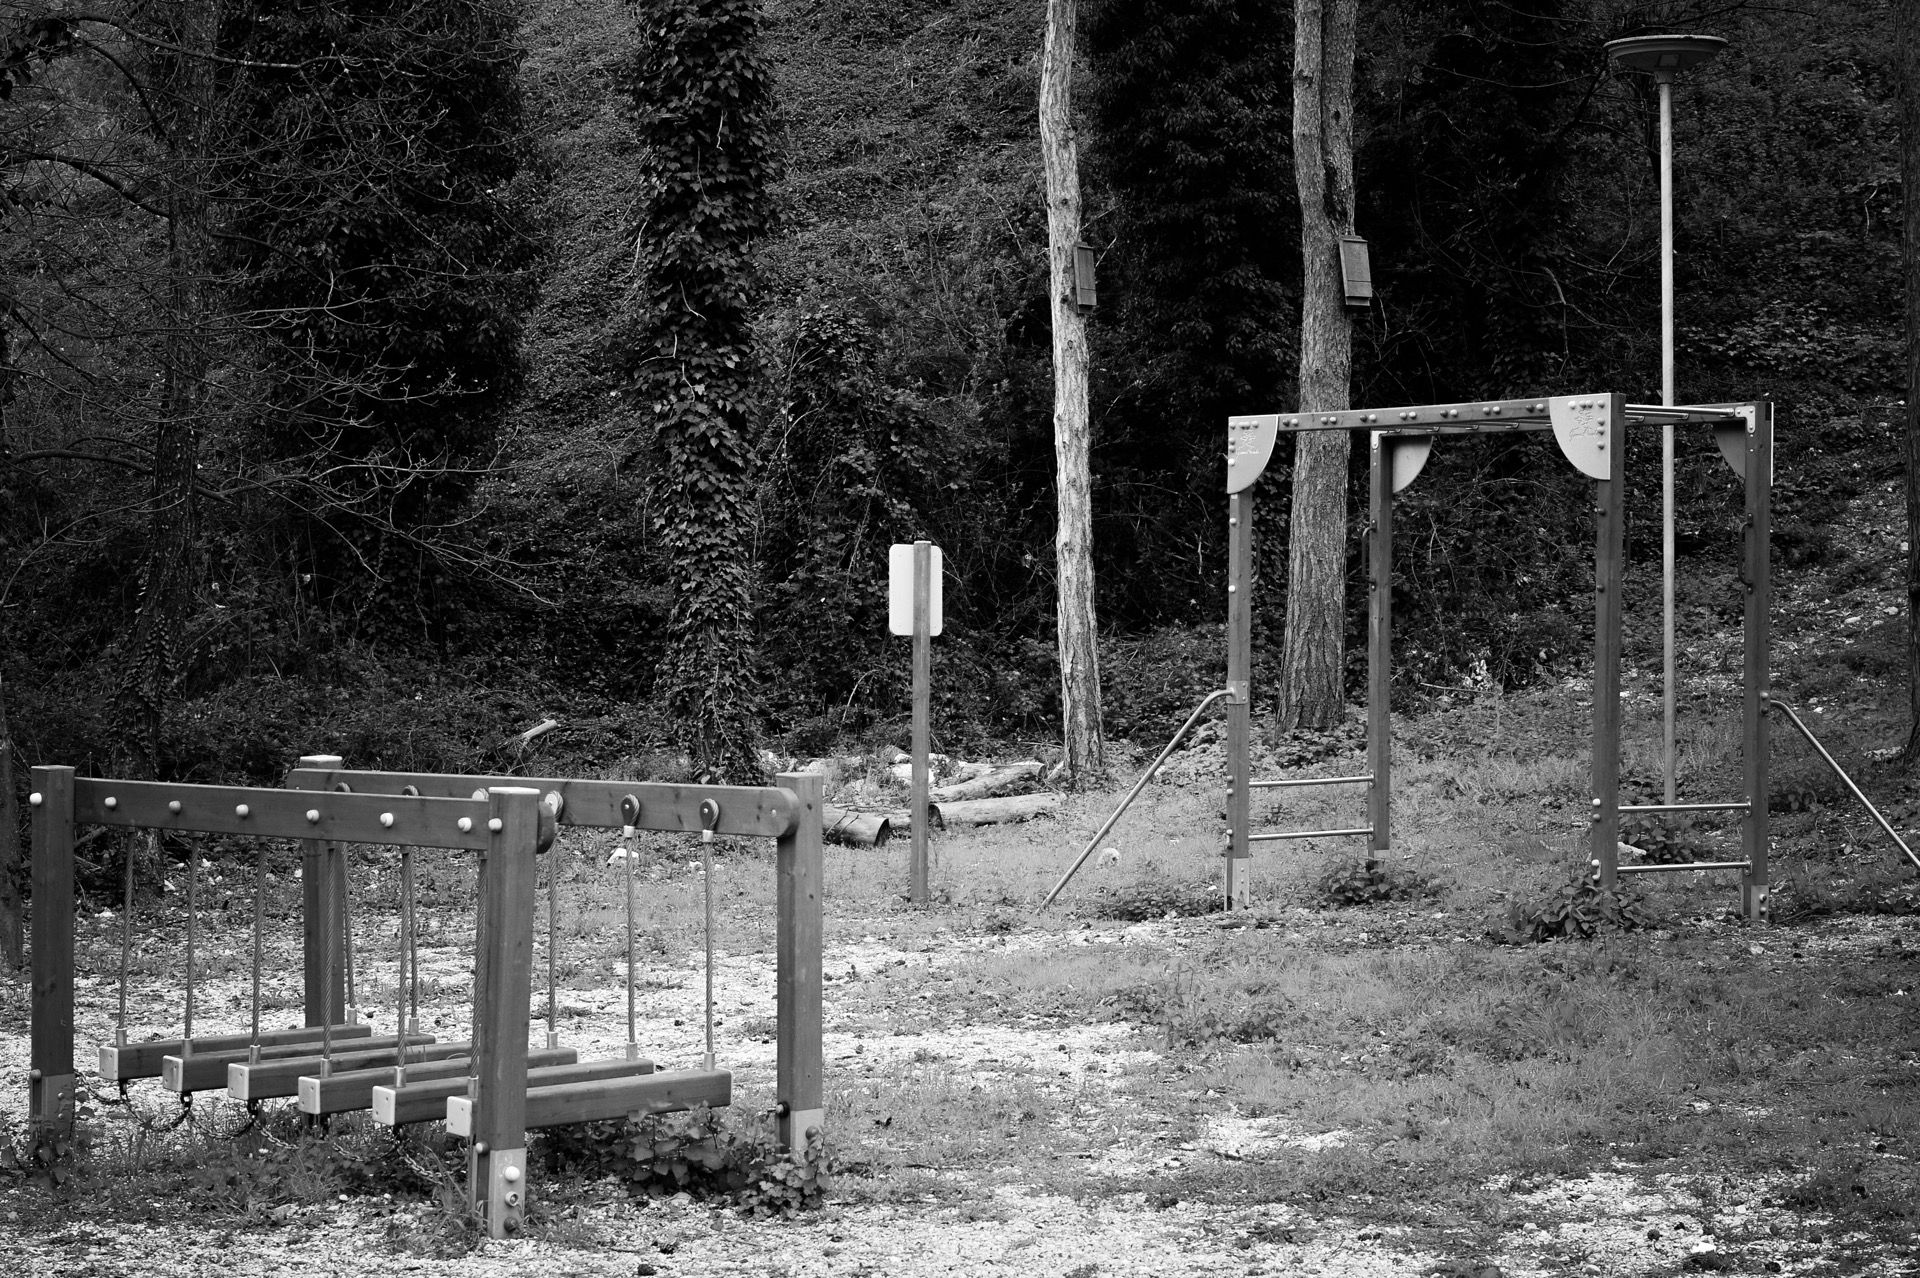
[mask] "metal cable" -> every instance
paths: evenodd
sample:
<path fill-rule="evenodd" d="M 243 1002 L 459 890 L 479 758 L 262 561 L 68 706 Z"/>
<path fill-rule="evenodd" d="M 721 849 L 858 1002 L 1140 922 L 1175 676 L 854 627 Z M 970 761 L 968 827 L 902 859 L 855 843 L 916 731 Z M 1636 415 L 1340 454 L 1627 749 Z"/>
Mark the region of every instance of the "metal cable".
<path fill-rule="evenodd" d="M 357 1004 L 354 940 L 353 935 L 353 902 L 352 898 L 350 844 L 342 844 L 341 849 L 341 927 L 345 971 L 346 1023 L 357 1021 Z"/>
<path fill-rule="evenodd" d="M 627 1026 L 627 1058 L 634 1061 L 638 1058 L 635 979 L 634 878 L 633 869 L 634 853 L 632 845 L 634 827 L 628 824 L 623 831 L 628 844 L 622 848 L 625 884 L 626 978 Z"/>
<path fill-rule="evenodd" d="M 705 1027 L 706 1049 L 703 1068 L 710 1071 L 715 1068 L 714 1032 L 713 911 L 712 850 L 713 832 L 710 827 L 703 831 L 703 859 L 705 886 Z"/>
<path fill-rule="evenodd" d="M 398 1087 L 405 1085 L 406 1044 L 409 1032 L 408 1005 L 410 981 L 417 986 L 417 967 L 413 962 L 413 865 L 411 848 L 403 846 L 401 850 L 401 903 L 399 971 L 396 992 L 396 1051 L 394 1085 Z"/>
<path fill-rule="evenodd" d="M 123 1046 L 127 1043 L 128 985 L 130 970 L 131 930 L 132 925 L 135 847 L 138 833 L 129 830 L 125 843 L 126 847 L 119 975 L 117 1045 Z"/>
<path fill-rule="evenodd" d="M 257 849 L 256 880 L 254 894 L 252 928 L 252 983 L 251 1032 L 249 1057 L 250 1063 L 257 1064 L 260 1059 L 262 1000 L 264 899 L 267 888 L 267 847 L 263 844 Z"/>
<path fill-rule="evenodd" d="M 340 933 L 338 927 L 326 926 L 320 929 L 322 936 L 321 992 L 322 1028 L 322 1056 L 319 1077 L 330 1077 L 333 1045 L 332 1027 L 336 1017 L 334 977 Z M 334 889 L 336 867 L 340 844 L 324 842 L 317 867 L 322 879 L 315 896 L 323 912 L 331 905 L 337 905 L 340 899 Z"/>
<path fill-rule="evenodd" d="M 558 837 L 549 845 L 547 853 L 548 869 L 547 1005 L 547 1045 L 549 1049 L 558 1047 L 556 1011 L 558 928 Z"/>
<path fill-rule="evenodd" d="M 188 850 L 187 924 L 186 931 L 186 978 L 183 1045 L 181 1054 L 184 1059 L 192 1054 L 193 1023 L 195 986 L 195 960 L 197 924 L 197 899 L 198 857 L 196 849 L 190 844 Z"/>

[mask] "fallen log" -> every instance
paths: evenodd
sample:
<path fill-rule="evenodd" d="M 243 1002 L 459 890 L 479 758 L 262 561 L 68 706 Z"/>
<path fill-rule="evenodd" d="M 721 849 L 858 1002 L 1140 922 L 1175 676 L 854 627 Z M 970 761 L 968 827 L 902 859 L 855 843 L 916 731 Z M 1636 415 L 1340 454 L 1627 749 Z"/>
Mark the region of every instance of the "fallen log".
<path fill-rule="evenodd" d="M 911 809 L 903 809 L 888 813 L 888 819 L 895 833 L 903 835 L 910 834 L 912 828 Z M 929 830 L 944 830 L 946 826 L 942 807 L 929 801 L 928 808 L 928 818 Z"/>
<path fill-rule="evenodd" d="M 892 835 L 893 825 L 889 817 L 883 814 L 856 811 L 825 805 L 823 812 L 823 837 L 835 842 L 864 847 L 884 847 Z"/>
<path fill-rule="evenodd" d="M 943 803 L 940 808 L 946 824 L 951 827 L 1016 822 L 1056 813 L 1064 797 L 1055 791 L 1034 794 L 996 797 Z"/>
<path fill-rule="evenodd" d="M 1024 761 L 1013 764 L 998 766 L 980 774 L 945 786 L 935 787 L 930 790 L 930 798 L 941 803 L 976 800 L 998 795 L 1039 776 L 1044 766 L 1038 761 Z"/>

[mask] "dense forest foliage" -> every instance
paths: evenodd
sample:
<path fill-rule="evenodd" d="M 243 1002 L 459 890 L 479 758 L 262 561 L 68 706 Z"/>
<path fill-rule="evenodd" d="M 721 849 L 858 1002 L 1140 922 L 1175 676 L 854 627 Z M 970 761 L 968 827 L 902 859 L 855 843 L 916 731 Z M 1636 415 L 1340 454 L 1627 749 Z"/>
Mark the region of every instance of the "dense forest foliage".
<path fill-rule="evenodd" d="M 1041 11 L 1001 0 L 769 0 L 762 6 L 598 0 L 131 0 L 71 18 L 59 3 L 0 3 L 0 688 L 17 759 L 203 780 L 274 781 L 298 753 L 332 750 L 359 766 L 508 767 L 510 734 L 553 714 L 549 759 L 673 770 L 700 670 L 725 657 L 734 713 L 797 752 L 893 732 L 905 712 L 905 646 L 884 627 L 885 546 L 923 536 L 942 545 L 950 571 L 934 681 L 944 744 L 1055 737 L 1048 334 L 1034 113 Z M 1809 554 L 1832 486 L 1796 492 L 1791 476 L 1875 401 L 1900 397 L 1899 181 L 1888 5 L 1368 0 L 1360 15 L 1356 173 L 1378 298 L 1356 325 L 1356 405 L 1601 389 L 1658 400 L 1657 178 L 1652 85 L 1607 65 L 1604 40 L 1651 30 L 1712 30 L 1731 46 L 1677 89 L 1681 398 L 1774 397 L 1780 406 L 1783 548 Z M 1217 681 L 1226 535 L 1219 460 L 1225 416 L 1290 403 L 1300 267 L 1288 137 L 1291 13 L 1256 0 L 1085 0 L 1080 132 L 1101 306 L 1092 318 L 1096 543 L 1111 737 L 1151 736 Z M 1514 686 L 1579 656 L 1585 622 L 1587 521 L 1576 475 L 1530 439 L 1443 448 L 1402 515 L 1402 675 L 1412 687 L 1475 673 Z M 667 88 L 674 14 L 745 14 L 770 113 L 745 159 L 771 186 L 723 215 L 732 284 L 676 259 L 673 129 L 705 118 Z M 1689 543 L 1731 540 L 1728 487 L 1696 448 L 1683 469 Z M 1260 626 L 1270 640 L 1283 612 L 1285 456 L 1266 485 Z M 743 336 L 711 370 L 678 363 L 682 330 L 719 331 L 718 305 L 739 309 Z M 717 488 L 675 492 L 664 458 L 706 448 Z M 689 625 L 708 626 L 705 649 L 673 646 Z"/>

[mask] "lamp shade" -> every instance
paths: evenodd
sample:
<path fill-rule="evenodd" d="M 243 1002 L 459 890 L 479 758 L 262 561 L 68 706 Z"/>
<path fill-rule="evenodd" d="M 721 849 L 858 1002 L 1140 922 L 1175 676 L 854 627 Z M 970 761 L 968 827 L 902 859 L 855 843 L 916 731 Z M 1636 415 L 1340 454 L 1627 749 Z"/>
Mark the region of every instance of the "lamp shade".
<path fill-rule="evenodd" d="M 1708 35 L 1658 34 L 1615 39 L 1603 47 L 1610 58 L 1628 69 L 1645 73 L 1677 73 L 1710 60 L 1727 45 L 1725 38 Z"/>

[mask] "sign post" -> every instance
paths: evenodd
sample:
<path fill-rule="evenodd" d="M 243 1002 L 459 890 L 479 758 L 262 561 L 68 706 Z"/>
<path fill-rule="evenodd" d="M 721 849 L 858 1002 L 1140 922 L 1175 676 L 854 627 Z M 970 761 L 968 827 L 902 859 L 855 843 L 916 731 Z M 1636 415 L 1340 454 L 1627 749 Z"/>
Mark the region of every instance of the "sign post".
<path fill-rule="evenodd" d="M 915 904 L 925 904 L 929 899 L 928 855 L 930 716 L 930 638 L 942 630 L 942 558 L 940 549 L 924 539 L 910 544 L 892 544 L 889 557 L 889 633 L 912 636 L 912 710 L 909 897 Z"/>

